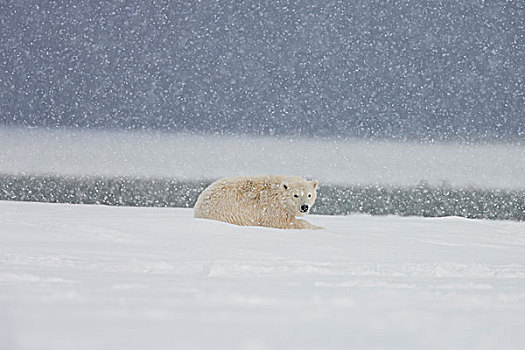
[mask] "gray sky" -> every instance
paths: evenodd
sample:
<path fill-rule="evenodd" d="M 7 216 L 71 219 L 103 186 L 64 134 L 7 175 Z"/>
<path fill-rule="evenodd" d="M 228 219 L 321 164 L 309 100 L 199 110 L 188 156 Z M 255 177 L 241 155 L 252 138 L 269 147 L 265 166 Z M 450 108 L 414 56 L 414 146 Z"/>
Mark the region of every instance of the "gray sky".
<path fill-rule="evenodd" d="M 422 139 L 486 139 L 507 140 L 522 139 L 525 134 L 525 32 L 524 27 L 525 9 L 521 1 L 328 1 L 324 0 L 252 2 L 204 0 L 200 2 L 160 1 L 153 4 L 141 1 L 75 2 L 6 1 L 0 4 L 0 125 L 101 127 L 134 129 L 151 128 L 166 130 L 217 133 L 376 137 Z"/>

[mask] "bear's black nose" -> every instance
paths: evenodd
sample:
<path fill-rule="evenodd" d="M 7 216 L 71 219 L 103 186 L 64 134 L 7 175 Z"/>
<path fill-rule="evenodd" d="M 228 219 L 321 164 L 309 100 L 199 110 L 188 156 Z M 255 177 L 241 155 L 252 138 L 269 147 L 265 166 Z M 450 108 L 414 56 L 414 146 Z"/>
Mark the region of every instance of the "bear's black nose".
<path fill-rule="evenodd" d="M 300 209 L 301 209 L 302 212 L 307 212 L 309 207 L 307 206 L 309 205 L 303 204 Z"/>

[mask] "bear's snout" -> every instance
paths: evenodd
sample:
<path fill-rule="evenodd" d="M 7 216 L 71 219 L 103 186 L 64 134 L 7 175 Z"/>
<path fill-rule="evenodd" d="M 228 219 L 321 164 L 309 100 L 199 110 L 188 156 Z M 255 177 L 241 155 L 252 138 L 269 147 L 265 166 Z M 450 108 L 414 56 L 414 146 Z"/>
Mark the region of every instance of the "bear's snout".
<path fill-rule="evenodd" d="M 304 204 L 300 207 L 302 213 L 303 212 L 307 212 L 309 208 L 310 207 L 306 204 Z"/>

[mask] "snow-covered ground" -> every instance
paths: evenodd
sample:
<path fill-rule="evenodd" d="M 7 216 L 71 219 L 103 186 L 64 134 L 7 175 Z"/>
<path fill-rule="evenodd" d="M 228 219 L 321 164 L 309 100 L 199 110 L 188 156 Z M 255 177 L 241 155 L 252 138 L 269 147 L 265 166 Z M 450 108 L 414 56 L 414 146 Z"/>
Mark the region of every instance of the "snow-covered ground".
<path fill-rule="evenodd" d="M 95 131 L 72 129 L 57 129 L 53 130 L 5 128 L 0 127 L 0 173 L 21 173 L 30 174 L 153 177 L 162 177 L 189 180 L 201 179 L 210 180 L 225 176 L 268 174 L 287 174 L 305 176 L 318 179 L 323 183 L 346 185 L 357 185 L 414 186 L 425 180 L 430 185 L 446 184 L 457 187 L 468 187 L 510 189 L 525 189 L 525 144 L 462 144 L 399 142 L 380 141 L 315 139 L 206 136 L 145 132 Z"/>
<path fill-rule="evenodd" d="M 471 220 L 455 218 L 374 217 L 361 215 L 343 216 L 309 216 L 310 221 L 327 229 L 320 231 L 299 231 L 237 226 L 192 218 L 193 209 L 115 207 L 9 202 L 0 202 L 0 349 L 112 349 L 475 349 L 525 349 L 525 223 Z"/>

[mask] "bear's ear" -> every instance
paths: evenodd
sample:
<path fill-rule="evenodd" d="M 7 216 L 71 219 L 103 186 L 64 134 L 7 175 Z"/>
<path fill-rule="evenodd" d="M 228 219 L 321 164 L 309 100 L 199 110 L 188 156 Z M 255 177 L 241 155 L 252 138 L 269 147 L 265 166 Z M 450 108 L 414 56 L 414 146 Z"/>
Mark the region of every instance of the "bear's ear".
<path fill-rule="evenodd" d="M 288 190 L 289 186 L 287 183 L 283 182 L 284 183 L 281 183 L 282 188 L 285 188 L 283 189 Z"/>
<path fill-rule="evenodd" d="M 319 182 L 317 180 L 313 180 L 315 181 L 312 181 L 314 189 L 317 189 Z"/>

